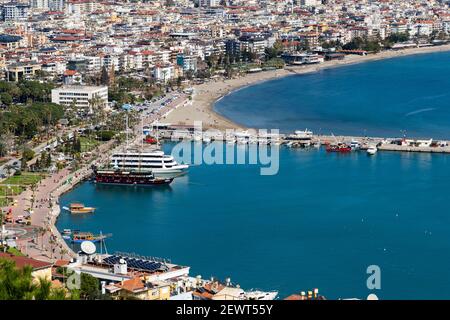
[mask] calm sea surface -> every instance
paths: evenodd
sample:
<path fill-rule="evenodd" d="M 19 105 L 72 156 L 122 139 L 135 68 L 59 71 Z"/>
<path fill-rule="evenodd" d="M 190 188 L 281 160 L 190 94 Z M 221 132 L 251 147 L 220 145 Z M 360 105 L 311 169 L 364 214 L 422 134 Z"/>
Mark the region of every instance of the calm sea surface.
<path fill-rule="evenodd" d="M 323 150 L 294 150 L 281 148 L 279 174 L 272 176 L 261 176 L 258 165 L 194 165 L 187 176 L 179 178 L 168 188 L 141 188 L 114 186 L 98 186 L 88 181 L 62 197 L 61 206 L 77 201 L 99 208 L 94 215 L 74 216 L 62 211 L 57 227 L 114 234 L 106 243 L 109 251 L 127 251 L 147 255 L 171 258 L 173 262 L 191 266 L 191 275 L 228 277 L 245 288 L 279 289 L 281 297 L 316 287 L 329 298 L 364 297 L 371 292 L 366 288 L 367 266 L 378 265 L 381 269 L 381 290 L 374 291 L 382 298 L 450 298 L 450 213 L 449 206 L 450 156 L 441 155 L 380 152 L 373 157 L 357 152 L 347 155 L 328 154 Z M 287 130 L 306 127 L 338 134 L 361 134 L 364 127 L 370 135 L 398 135 L 402 128 L 415 135 L 449 137 L 450 119 L 450 100 L 447 94 L 450 87 L 450 53 L 441 53 L 382 61 L 323 71 L 317 74 L 289 77 L 243 89 L 224 98 L 216 107 L 224 114 L 246 125 Z M 167 152 L 172 149 L 173 143 L 163 146 Z"/>
<path fill-rule="evenodd" d="M 215 106 L 216 111 L 238 123 L 251 127 L 289 131 L 306 127 L 325 134 L 367 135 L 372 136 L 395 137 L 403 135 L 400 131 L 405 130 L 408 136 L 443 138 L 450 139 L 450 52 L 445 52 L 383 60 L 331 69 L 304 75 L 296 75 L 266 82 L 239 90 L 221 99 Z"/>

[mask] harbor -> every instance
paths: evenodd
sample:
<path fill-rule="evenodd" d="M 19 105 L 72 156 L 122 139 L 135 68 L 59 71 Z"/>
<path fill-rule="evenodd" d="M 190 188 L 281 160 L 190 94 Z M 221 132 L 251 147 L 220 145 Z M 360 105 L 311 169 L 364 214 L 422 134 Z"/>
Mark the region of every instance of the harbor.
<path fill-rule="evenodd" d="M 322 134 L 307 129 L 285 130 L 280 134 L 271 131 L 263 132 L 234 125 L 231 131 L 209 125 L 203 130 L 178 122 L 173 124 L 168 121 L 173 113 L 194 106 L 187 96 L 181 95 L 170 104 L 147 117 L 131 131 L 135 135 L 124 155 L 124 145 L 103 144 L 90 155 L 83 166 L 74 172 L 65 169 L 42 180 L 34 191 L 28 189 L 13 208 L 14 219 L 20 219 L 29 208 L 31 199 L 38 201 L 28 218 L 36 229 L 29 234 L 38 233 L 40 228 L 50 231 L 34 243 L 29 236 L 17 241 L 18 248 L 33 258 L 54 261 L 60 258 L 79 270 L 97 274 L 131 259 L 143 267 L 155 263 L 168 264 L 169 268 L 192 268 L 198 274 L 213 275 L 213 279 L 201 281 L 186 274 L 180 276 L 186 282 L 193 281 L 188 290 L 190 299 L 211 299 L 222 291 L 237 298 L 247 291 L 226 289 L 229 276 L 240 282 L 232 288 L 256 288 L 259 293 L 278 293 L 278 297 L 284 297 L 297 292 L 299 297 L 317 299 L 319 295 L 299 292 L 299 288 L 319 288 L 331 298 L 367 296 L 367 290 L 356 285 L 364 282 L 367 250 L 386 265 L 388 280 L 403 286 L 407 281 L 402 272 L 411 272 L 406 265 L 400 265 L 389 253 L 401 251 L 418 266 L 423 258 L 440 263 L 427 254 L 422 254 L 419 261 L 405 253 L 404 242 L 389 242 L 378 238 L 377 234 L 388 232 L 387 239 L 397 238 L 399 234 L 416 239 L 415 245 L 425 251 L 436 241 L 443 244 L 444 226 L 428 225 L 420 212 L 428 212 L 424 205 L 429 197 L 436 197 L 433 206 L 437 213 L 445 209 L 445 194 L 423 188 L 423 182 L 445 189 L 447 155 L 450 151 L 447 139 L 410 138 L 403 131 L 398 138 L 377 138 L 360 135 Z M 248 164 L 233 167 L 194 165 L 189 167 L 189 174 L 173 171 L 166 177 L 158 176 L 157 168 L 148 169 L 153 173 L 145 178 L 143 185 L 155 185 L 158 179 L 169 179 L 164 185 L 149 189 L 139 187 L 139 176 L 126 179 L 118 176 L 133 170 L 133 161 L 137 159 L 139 170 L 150 164 L 155 158 L 168 156 L 178 142 L 207 146 L 219 143 L 232 149 L 248 151 L 251 146 L 280 147 L 281 171 L 269 183 L 258 175 L 255 167 Z M 102 231 L 114 234 L 105 241 L 113 254 L 99 253 L 97 258 L 86 258 L 72 243 L 80 245 L 84 242 L 103 243 Z M 330 263 L 326 257 L 335 257 L 337 272 L 347 275 L 331 284 L 322 277 Z M 168 259 L 126 254 L 131 248 L 139 248 L 140 254 L 174 257 L 188 267 L 173 265 Z M 105 276 L 130 285 L 142 286 L 138 279 L 116 276 L 119 271 L 112 275 L 107 272 Z M 187 287 L 170 285 L 171 298 L 185 292 Z M 402 292 L 389 288 L 384 297 L 410 297 Z M 354 256 L 362 256 L 351 264 L 352 270 L 363 270 L 354 276 L 345 273 Z M 302 266 L 306 256 L 308 266 L 301 276 L 291 266 Z M 107 286 L 102 287 L 112 293 L 123 290 L 122 285 Z M 394 223 L 389 230 L 385 231 L 379 216 Z M 330 247 L 324 248 L 315 239 L 331 239 Z M 130 265 L 125 273 L 133 275 L 143 270 Z M 224 197 L 245 200 L 231 202 L 228 207 L 222 205 Z M 402 184 L 409 186 L 408 190 L 400 190 L 396 178 L 403 176 Z M 271 258 L 263 264 L 258 261 L 268 252 Z M 393 207 L 385 208 L 378 199 L 391 203 Z M 169 166 L 179 165 L 172 156 Z M 367 241 L 357 244 L 362 233 Z M 130 151 L 145 146 L 148 151 Z M 88 207 L 89 214 L 71 212 L 82 211 Z M 114 263 L 102 263 L 103 259 L 112 259 Z M 439 174 L 431 173 L 431 163 Z M 283 255 L 278 251 L 281 246 L 286 250 Z M 158 160 L 159 167 L 166 160 Z M 268 195 L 274 203 L 267 203 Z M 236 181 L 247 181 L 237 186 Z M 434 296 L 430 285 L 429 296 Z M 104 165 L 110 168 L 96 170 Z M 341 157 L 334 154 L 347 154 Z"/>
<path fill-rule="evenodd" d="M 448 224 L 436 223 L 447 206 L 445 185 L 448 178 L 448 158 L 446 154 L 391 152 L 379 152 L 372 158 L 361 152 L 338 154 L 328 153 L 322 148 L 289 148 L 280 146 L 280 169 L 278 174 L 269 178 L 259 175 L 257 166 L 248 164 L 238 165 L 199 165 L 190 167 L 188 174 L 175 179 L 168 187 L 151 189 L 97 184 L 87 181 L 61 197 L 62 207 L 76 200 L 97 208 L 96 214 L 78 217 L 65 212 L 60 215 L 57 224 L 59 231 L 67 228 L 95 232 L 109 232 L 114 235 L 106 241 L 109 252 L 126 252 L 133 248 L 139 248 L 139 254 L 165 257 L 191 267 L 192 276 L 200 274 L 207 280 L 212 276 L 219 279 L 230 277 L 243 288 L 257 288 L 263 291 L 277 290 L 281 298 L 305 288 L 317 288 L 329 299 L 367 296 L 365 268 L 374 260 L 383 265 L 384 281 L 395 284 L 385 288 L 379 298 L 386 299 L 396 297 L 413 298 L 417 283 L 408 282 L 411 273 L 418 275 L 425 273 L 429 263 L 443 263 L 432 248 L 437 244 L 445 246 Z M 330 266 L 341 275 L 338 279 L 323 278 Z M 434 297 L 433 282 L 422 284 L 428 297 Z M 168 141 L 163 144 L 163 150 L 168 154 L 177 143 Z M 226 147 L 243 150 L 247 153 L 249 148 L 237 144 Z M 237 199 L 224 206 L 224 197 Z M 401 263 L 397 258 L 400 254 L 409 263 Z M 409 269 L 409 264 L 417 266 L 416 271 Z M 408 251 L 411 244 L 418 250 Z M 297 266 L 304 266 L 299 274 Z M 325 245 L 318 239 L 327 239 Z M 129 210 L 137 206 L 140 210 Z"/>
<path fill-rule="evenodd" d="M 254 144 L 265 145 L 282 145 L 292 148 L 303 148 L 343 144 L 354 150 L 366 150 L 375 145 L 379 151 L 414 152 L 431 153 L 441 153 L 446 154 L 450 153 L 450 141 L 438 139 L 422 139 L 404 137 L 388 138 L 360 136 L 346 136 L 324 135 L 318 135 L 307 129 L 303 130 L 296 130 L 291 133 L 278 133 L 278 131 L 262 130 L 251 129 L 229 130 L 210 129 L 200 131 L 198 128 L 181 125 L 174 125 L 166 123 L 154 123 L 153 125 L 146 127 L 145 133 L 148 134 L 147 137 L 154 136 L 158 136 L 158 139 L 169 141 L 192 141 L 208 143 L 215 141 L 229 144 L 250 145 Z"/>

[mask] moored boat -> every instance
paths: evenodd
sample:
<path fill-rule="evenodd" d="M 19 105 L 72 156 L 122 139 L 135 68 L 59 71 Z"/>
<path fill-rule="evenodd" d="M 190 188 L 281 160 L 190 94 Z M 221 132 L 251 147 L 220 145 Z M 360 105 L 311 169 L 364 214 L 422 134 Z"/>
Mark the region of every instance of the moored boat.
<path fill-rule="evenodd" d="M 173 156 L 167 155 L 162 151 L 158 150 L 147 151 L 131 150 L 125 150 L 127 151 L 114 153 L 111 157 L 108 170 L 121 170 L 127 172 L 131 172 L 135 173 L 138 172 L 142 175 L 147 175 L 151 173 L 155 178 L 168 179 L 172 179 L 186 173 L 189 167 L 187 164 L 180 164 L 176 162 Z"/>
<path fill-rule="evenodd" d="M 378 150 L 376 146 L 369 146 L 369 148 L 367 150 L 367 154 L 370 155 L 374 155 L 376 154 Z"/>
<path fill-rule="evenodd" d="M 157 144 L 158 142 L 158 140 L 157 139 L 150 136 L 146 136 L 144 139 L 144 142 L 148 144 Z"/>
<path fill-rule="evenodd" d="M 360 149 L 360 145 L 359 141 L 353 140 L 352 140 L 350 144 L 350 146 L 352 150 L 356 150 Z"/>
<path fill-rule="evenodd" d="M 326 148 L 327 153 L 328 152 L 334 152 L 343 153 L 347 153 L 352 151 L 352 148 L 348 145 L 344 143 L 337 143 L 339 144 L 329 145 Z"/>
<path fill-rule="evenodd" d="M 95 235 L 89 232 L 74 232 L 72 236 L 71 241 L 73 243 L 81 243 L 85 241 L 95 242 L 99 242 L 104 240 L 107 236 L 105 235 Z"/>
<path fill-rule="evenodd" d="M 84 204 L 80 203 L 71 203 L 68 209 L 70 213 L 74 214 L 87 213 L 93 213 L 95 210 L 95 208 L 91 207 L 85 207 Z"/>
<path fill-rule="evenodd" d="M 267 292 L 255 290 L 256 291 L 248 291 L 244 293 L 245 300 L 275 300 L 278 295 L 278 291 L 271 291 Z"/>
<path fill-rule="evenodd" d="M 149 171 L 142 171 L 122 170 L 118 169 L 114 170 L 104 169 L 98 169 L 95 167 L 93 167 L 95 182 L 101 184 L 133 185 L 149 186 L 158 185 L 167 185 L 171 183 L 174 178 L 157 178 Z"/>

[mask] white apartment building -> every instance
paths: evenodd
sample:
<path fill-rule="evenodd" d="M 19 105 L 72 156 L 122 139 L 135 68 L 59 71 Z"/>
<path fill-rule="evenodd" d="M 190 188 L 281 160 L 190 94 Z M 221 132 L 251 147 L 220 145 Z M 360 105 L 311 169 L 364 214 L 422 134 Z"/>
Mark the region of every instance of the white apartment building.
<path fill-rule="evenodd" d="M 39 9 L 48 10 L 49 8 L 49 0 L 30 0 L 30 6 L 35 9 Z"/>
<path fill-rule="evenodd" d="M 103 65 L 102 64 L 102 60 L 100 56 L 85 56 L 84 58 L 86 59 L 87 63 L 87 67 L 88 71 L 93 72 L 100 72 Z"/>
<path fill-rule="evenodd" d="M 102 7 L 101 3 L 98 2 L 93 0 L 85 1 L 74 1 L 68 0 L 66 8 L 65 6 L 66 12 L 66 14 L 73 14 L 78 15 L 91 13 L 101 8 Z"/>
<path fill-rule="evenodd" d="M 74 105 L 77 109 L 82 110 L 88 113 L 93 113 L 94 101 L 95 103 L 99 104 L 95 107 L 107 108 L 108 104 L 108 86 L 92 86 L 72 85 L 69 86 L 63 86 L 59 88 L 53 89 L 51 93 L 52 98 L 52 102 L 67 107 Z M 93 98 L 98 98 L 98 101 L 95 102 Z"/>
<path fill-rule="evenodd" d="M 55 11 L 64 11 L 64 7 L 65 3 L 64 0 L 30 0 L 30 3 L 29 1 L 31 7 L 37 9 Z"/>
<path fill-rule="evenodd" d="M 161 82 L 166 83 L 175 77 L 175 70 L 174 66 L 170 65 L 165 65 L 163 66 L 156 66 L 153 71 L 153 76 L 156 80 Z"/>
<path fill-rule="evenodd" d="M 63 12 L 65 8 L 65 0 L 48 0 L 49 4 L 49 10 L 52 11 L 56 11 Z"/>
<path fill-rule="evenodd" d="M 220 0 L 199 0 L 199 6 L 201 7 L 205 7 L 209 8 L 212 7 L 216 7 L 220 5 Z"/>
<path fill-rule="evenodd" d="M 433 30 L 433 25 L 429 23 L 417 23 L 415 24 L 410 26 L 409 33 L 412 36 L 429 36 L 432 34 Z"/>
<path fill-rule="evenodd" d="M 29 15 L 29 5 L 21 3 L 8 3 L 2 5 L 2 17 L 4 21 L 22 21 L 27 19 Z"/>
<path fill-rule="evenodd" d="M 303 6 L 317 6 L 321 4 L 321 1 L 319 0 L 301 0 L 300 3 Z"/>

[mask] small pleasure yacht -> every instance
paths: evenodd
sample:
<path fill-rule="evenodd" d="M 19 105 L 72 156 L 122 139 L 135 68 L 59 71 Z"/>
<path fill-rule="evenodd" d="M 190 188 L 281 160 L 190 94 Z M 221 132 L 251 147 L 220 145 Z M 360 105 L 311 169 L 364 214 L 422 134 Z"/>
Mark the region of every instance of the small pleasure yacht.
<path fill-rule="evenodd" d="M 370 155 L 374 155 L 376 154 L 378 150 L 376 146 L 369 146 L 369 148 L 367 150 L 367 154 Z"/>

